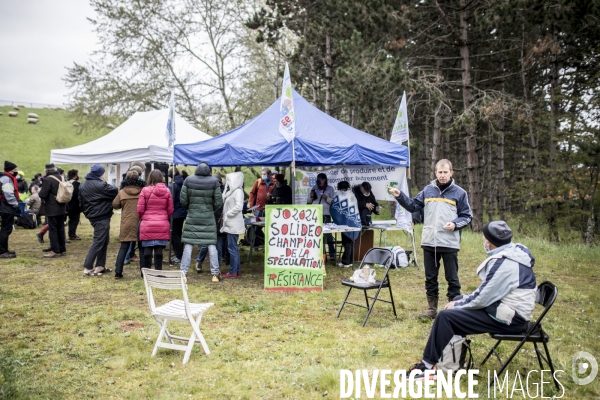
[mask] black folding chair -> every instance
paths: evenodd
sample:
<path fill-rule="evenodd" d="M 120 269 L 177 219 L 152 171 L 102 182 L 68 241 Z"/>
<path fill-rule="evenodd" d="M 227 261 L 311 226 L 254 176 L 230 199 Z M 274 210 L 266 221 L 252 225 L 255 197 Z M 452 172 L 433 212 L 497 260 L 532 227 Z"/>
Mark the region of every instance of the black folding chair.
<path fill-rule="evenodd" d="M 367 309 L 368 311 L 362 325 L 364 327 L 374 306 L 377 301 L 389 303 L 392 305 L 394 316 L 397 317 L 389 276 L 389 270 L 392 264 L 393 255 L 390 249 L 375 247 L 366 252 L 362 260 L 359 268 L 362 268 L 364 264 L 380 264 L 385 266 L 385 272 L 383 278 L 372 284 L 362 284 L 353 282 L 347 279 L 342 280 L 342 285 L 349 287 L 348 291 L 336 317 L 338 319 L 346 303 Z M 363 290 L 366 302 L 366 306 L 361 304 L 353 303 L 347 300 L 352 289 L 356 289 Z M 391 301 L 379 299 L 379 295 L 382 289 L 388 287 Z M 377 291 L 374 297 L 368 296 L 367 291 L 376 289 Z M 369 299 L 373 300 L 369 305 Z"/>
<path fill-rule="evenodd" d="M 556 286 L 548 281 L 541 283 L 538 287 L 536 297 L 536 302 L 545 308 L 535 322 L 529 322 L 524 333 L 512 335 L 502 334 L 490 334 L 491 337 L 497 341 L 480 365 L 484 365 L 491 355 L 495 354 L 499 361 L 501 368 L 496 376 L 500 377 L 508 365 L 513 359 L 524 344 L 527 342 L 533 343 L 536 354 L 541 370 L 545 369 L 542 363 L 542 358 L 546 363 L 550 367 L 556 388 L 559 389 L 557 380 L 554 377 L 554 369 L 548 348 L 549 336 L 542 328 L 541 321 L 552 306 L 558 294 L 558 290 Z M 520 342 L 508 359 L 503 363 L 496 348 L 503 341 L 516 341 Z M 537 343 L 542 343 L 545 351 L 545 358 L 538 346 Z M 493 385 L 495 380 L 490 381 L 490 387 Z"/>

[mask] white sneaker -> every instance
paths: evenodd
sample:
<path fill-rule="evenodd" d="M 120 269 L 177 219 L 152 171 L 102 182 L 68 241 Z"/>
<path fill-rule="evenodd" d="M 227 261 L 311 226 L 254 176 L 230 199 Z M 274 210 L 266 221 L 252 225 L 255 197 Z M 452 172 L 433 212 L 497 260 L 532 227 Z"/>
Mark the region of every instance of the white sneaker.
<path fill-rule="evenodd" d="M 343 265 L 343 268 L 348 268 L 353 266 L 353 264 L 348 264 L 350 265 Z"/>
<path fill-rule="evenodd" d="M 343 267 L 344 266 L 341 262 L 336 265 L 339 267 Z"/>

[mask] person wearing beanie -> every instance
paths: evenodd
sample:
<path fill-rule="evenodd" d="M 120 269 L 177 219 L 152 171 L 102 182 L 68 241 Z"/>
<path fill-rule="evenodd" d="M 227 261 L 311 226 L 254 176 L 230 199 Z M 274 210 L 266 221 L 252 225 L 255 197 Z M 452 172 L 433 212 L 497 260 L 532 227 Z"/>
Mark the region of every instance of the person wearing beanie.
<path fill-rule="evenodd" d="M 105 171 L 104 167 L 99 164 L 95 164 L 91 168 L 89 173 L 85 177 L 86 180 L 79 186 L 79 205 L 84 215 L 90 222 L 94 229 L 93 240 L 84 262 L 84 276 L 99 276 L 107 272 L 112 272 L 106 266 L 106 255 L 109 243 L 110 221 L 113 214 L 112 202 L 118 193 L 118 188 L 103 181 L 103 176 Z"/>
<path fill-rule="evenodd" d="M 26 194 L 28 190 L 28 184 L 26 180 L 25 181 L 25 176 L 24 172 L 19 170 L 18 173 L 17 177 L 16 177 L 18 185 L 18 190 L 20 194 Z"/>
<path fill-rule="evenodd" d="M 476 273 L 482 282 L 476 290 L 469 294 L 458 296 L 446 305 L 445 309 L 438 314 L 433 324 L 421 361 L 411 368 L 419 370 L 417 377 L 424 378 L 425 372 L 434 373 L 435 365 L 440 359 L 444 349 L 455 335 L 461 336 L 486 333 L 499 334 L 518 334 L 526 327 L 534 309 L 537 289 L 535 275 L 533 271 L 535 260 L 526 246 L 512 241 L 513 232 L 505 221 L 493 221 L 483 227 L 483 246 L 488 256 L 477 268 Z"/>
<path fill-rule="evenodd" d="M 131 171 L 135 171 L 138 175 L 138 179 L 140 179 L 141 181 L 142 177 L 143 169 L 139 166 L 138 165 L 134 165 L 128 170 Z"/>
<path fill-rule="evenodd" d="M 4 171 L 0 173 L 0 182 L 2 193 L 0 204 L 0 258 L 12 258 L 16 257 L 16 253 L 8 249 L 8 240 L 13 230 L 15 212 L 16 214 L 19 210 L 19 203 L 20 199 L 16 177 L 18 173 L 17 165 L 9 161 L 4 161 Z"/>
<path fill-rule="evenodd" d="M 45 212 L 48 228 L 50 243 L 50 250 L 44 254 L 44 258 L 53 258 L 66 256 L 66 237 L 65 232 L 66 210 L 66 203 L 59 203 L 56 198 L 59 189 L 60 183 L 64 178 L 53 164 L 46 164 L 46 176 L 43 180 L 41 189 L 38 196 L 44 201 L 45 207 Z"/>
<path fill-rule="evenodd" d="M 428 306 L 427 311 L 418 317 L 425 319 L 434 319 L 437 313 L 439 290 L 438 274 L 441 260 L 443 260 L 445 276 L 448 286 L 446 297 L 450 301 L 460 294 L 461 287 L 458 275 L 458 252 L 460 248 L 460 230 L 468 226 L 473 218 L 466 191 L 456 185 L 452 177 L 454 172 L 450 161 L 445 158 L 437 162 L 435 169 L 436 179 L 429 184 L 415 198 L 410 198 L 399 190 L 394 188 L 390 189 L 390 193 L 394 196 L 400 205 L 410 212 L 424 210 L 424 223 L 421 244 L 424 255 L 425 287 Z"/>

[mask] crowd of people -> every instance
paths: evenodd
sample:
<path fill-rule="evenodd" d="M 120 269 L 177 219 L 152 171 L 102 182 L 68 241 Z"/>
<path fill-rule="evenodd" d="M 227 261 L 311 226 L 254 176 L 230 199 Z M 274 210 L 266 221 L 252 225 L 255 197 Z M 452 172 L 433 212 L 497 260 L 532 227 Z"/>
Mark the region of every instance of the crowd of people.
<path fill-rule="evenodd" d="M 50 246 L 44 250 L 43 258 L 65 257 L 67 253 L 66 244 L 81 239 L 76 233 L 82 212 L 93 227 L 92 242 L 83 263 L 83 276 L 99 276 L 113 271 L 106 266 L 111 219 L 115 210 L 121 210 L 119 237 L 120 244 L 115 264 L 115 279 L 123 278 L 123 267 L 130 262 L 140 261 L 140 268 L 162 269 L 164 249 L 172 239 L 173 256 L 169 261 L 174 264 L 180 263 L 180 269 L 187 274 L 190 266 L 192 249 L 196 245 L 200 246 L 200 254 L 196 266 L 196 272 L 202 272 L 202 256 L 208 252 L 213 283 L 229 278 L 237 278 L 240 274 L 240 260 L 237 237 L 246 231 L 242 213 L 244 205 L 243 172 L 228 173 L 224 186 L 220 175 L 212 176 L 210 165 L 201 162 L 191 177 L 175 168 L 168 171 L 173 178 L 170 188 L 166 186 L 164 173 L 157 169 L 151 171 L 145 179 L 142 168 L 134 165 L 125 173 L 119 189 L 104 180 L 105 168 L 98 164 L 93 165 L 80 185 L 78 170 L 64 171 L 51 163 L 45 166 L 45 175 L 37 174 L 25 191 L 30 193 L 25 204 L 29 208 L 23 212 L 35 215 L 38 223 L 45 217 L 45 222 L 36 234 L 37 240 L 44 244 L 47 232 Z M 16 252 L 9 250 L 8 239 L 13 230 L 15 215 L 20 214 L 21 192 L 22 183 L 17 165 L 7 160 L 0 175 L 1 192 L 0 211 L 0 258 L 16 258 Z M 222 257 L 229 265 L 229 271 L 221 276 L 220 265 Z M 68 201 L 64 201 L 62 187 L 67 181 L 70 193 Z M 68 236 L 64 229 L 68 225 Z"/>
<path fill-rule="evenodd" d="M 142 168 L 134 165 L 126 174 L 119 188 L 104 182 L 105 169 L 99 164 L 93 165 L 80 185 L 77 169 L 65 172 L 51 163 L 46 165 L 44 175 L 37 174 L 28 186 L 16 164 L 6 160 L 0 176 L 1 193 L 0 210 L 0 258 L 13 258 L 17 255 L 7 246 L 24 187 L 30 196 L 27 200 L 28 212 L 46 217 L 46 223 L 36 236 L 43 243 L 45 232 L 49 233 L 50 245 L 43 257 L 50 258 L 66 256 L 66 242 L 80 239 L 76 232 L 82 211 L 93 227 L 93 239 L 84 262 L 84 276 L 99 276 L 111 271 L 106 266 L 111 218 L 115 209 L 122 210 L 119 237 L 120 245 L 115 264 L 115 279 L 123 278 L 123 266 L 130 261 L 139 260 L 141 268 L 163 269 L 163 250 L 171 239 L 174 253 L 170 261 L 180 264 L 180 269 L 187 274 L 190 268 L 193 247 L 197 244 L 200 248 L 195 270 L 202 273 L 202 264 L 208 254 L 213 283 L 240 276 L 239 235 L 244 234 L 244 176 L 242 172 L 226 174 L 224 185 L 221 176 L 212 176 L 210 165 L 201 161 L 193 175 L 186 177 L 174 167 L 168 172 L 173 179 L 169 188 L 165 184 L 165 177 L 159 169 L 152 170 L 145 180 Z M 505 221 L 493 221 L 483 227 L 483 246 L 489 257 L 476 269 L 482 284 L 470 294 L 462 294 L 458 276 L 457 254 L 460 248 L 460 230 L 468 226 L 472 218 L 467 193 L 454 182 L 451 161 L 443 159 L 436 164 L 436 179 L 413 198 L 394 188 L 388 188 L 399 204 L 411 212 L 424 210 L 424 224 L 421 246 L 424 252 L 425 286 L 428 308 L 420 317 L 434 321 L 422 359 L 410 369 L 417 372 L 416 379 L 426 379 L 435 372 L 435 365 L 454 336 L 481 333 L 519 333 L 526 327 L 535 304 L 536 280 L 532 269 L 535 261 L 526 246 L 512 242 L 512 231 Z M 322 204 L 324 223 L 333 222 L 341 225 L 362 226 L 371 224 L 372 213 L 379 214 L 380 208 L 368 182 L 353 187 L 346 181 L 337 182 L 337 191 L 329 184 L 325 173 L 319 173 L 308 199 L 308 204 Z M 282 174 L 274 174 L 266 167 L 250 191 L 249 206 L 257 216 L 264 216 L 266 204 L 292 204 L 292 192 Z M 354 232 L 344 232 L 342 240 L 343 253 L 339 267 L 352 266 Z M 443 261 L 448 288 L 447 303 L 441 312 L 437 312 L 439 291 L 438 276 L 441 261 Z M 325 236 L 329 257 L 335 261 L 335 247 L 331 236 Z M 70 184 L 72 194 L 67 202 L 61 192 L 66 181 Z M 225 275 L 221 275 L 220 265 L 224 259 L 230 268 Z M 68 218 L 68 241 L 64 230 Z"/>
<path fill-rule="evenodd" d="M 105 266 L 113 210 L 121 210 L 120 243 L 115 265 L 115 278 L 123 278 L 123 265 L 139 261 L 141 267 L 163 268 L 163 250 L 171 240 L 172 256 L 168 262 L 176 264 L 187 274 L 191 265 L 191 255 L 195 244 L 200 248 L 194 270 L 201 273 L 207 254 L 213 281 L 238 277 L 240 273 L 239 236 L 246 232 L 242 212 L 247 210 L 244 203 L 243 172 L 227 174 L 225 185 L 220 175 L 212 175 L 209 164 L 200 163 L 192 176 L 173 167 L 167 172 L 172 181 L 167 188 L 164 174 L 159 170 L 152 171 L 145 180 L 142 167 L 135 165 L 125 174 L 119 188 L 104 181 L 105 168 L 98 164 L 93 165 L 81 184 L 78 170 L 65 171 L 51 163 L 45 166 L 45 174 L 36 173 L 29 186 L 14 163 L 6 161 L 4 171 L 0 176 L 5 195 L 0 208 L 4 230 L 0 235 L 0 258 L 14 258 L 16 254 L 8 249 L 8 237 L 12 231 L 15 213 L 19 213 L 21 188 L 29 193 L 26 212 L 35 215 L 39 225 L 44 215 L 45 222 L 36 234 L 37 240 L 43 244 L 48 232 L 49 246 L 43 250 L 45 259 L 66 256 L 66 244 L 82 239 L 76 234 L 82 212 L 93 227 L 93 240 L 84 262 L 84 276 L 98 276 L 112 271 Z M 283 174 L 275 173 L 265 167 L 249 192 L 248 207 L 258 217 L 264 217 L 266 204 L 293 204 L 293 192 Z M 370 225 L 372 213 L 379 214 L 380 208 L 372 193 L 370 183 L 364 182 L 351 189 L 347 181 L 338 183 L 338 190 L 353 198 L 362 225 Z M 323 222 L 345 224 L 345 220 L 334 221 L 329 210 L 337 192 L 328 182 L 326 174 L 319 173 L 308 199 L 308 204 L 321 204 L 323 208 Z M 342 239 L 344 253 L 338 266 L 348 267 L 352 265 L 353 241 L 348 233 Z M 72 196 L 67 203 L 57 201 L 58 188 L 64 180 L 72 186 Z M 330 261 L 336 261 L 336 252 L 332 235 L 328 234 L 325 238 Z M 256 230 L 254 246 L 264 244 L 264 234 L 261 227 L 252 227 Z M 222 276 L 219 267 L 224 260 L 230 270 Z"/>

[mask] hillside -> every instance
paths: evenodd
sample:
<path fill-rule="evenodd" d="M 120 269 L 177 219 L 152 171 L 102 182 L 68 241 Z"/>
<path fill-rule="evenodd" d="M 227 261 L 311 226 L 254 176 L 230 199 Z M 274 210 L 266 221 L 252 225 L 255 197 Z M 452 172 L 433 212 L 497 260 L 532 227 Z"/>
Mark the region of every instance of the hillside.
<path fill-rule="evenodd" d="M 0 135 L 2 139 L 2 145 L 0 149 L 0 161 L 3 167 L 4 160 L 9 160 L 17 164 L 20 170 L 24 171 L 26 180 L 30 181 L 36 172 L 44 173 L 44 165 L 50 161 L 50 149 L 66 148 L 85 143 L 104 135 L 110 131 L 107 127 L 105 131 L 96 134 L 76 135 L 73 120 L 70 116 L 68 111 L 62 110 L 31 108 L 21 108 L 18 117 L 8 117 L 8 112 L 14 109 L 10 106 L 0 106 L 0 111 L 4 115 L 0 115 Z M 39 117 L 39 122 L 35 124 L 27 124 L 27 113 L 36 113 Z M 78 165 L 59 165 L 66 170 L 73 168 L 83 169 Z"/>

